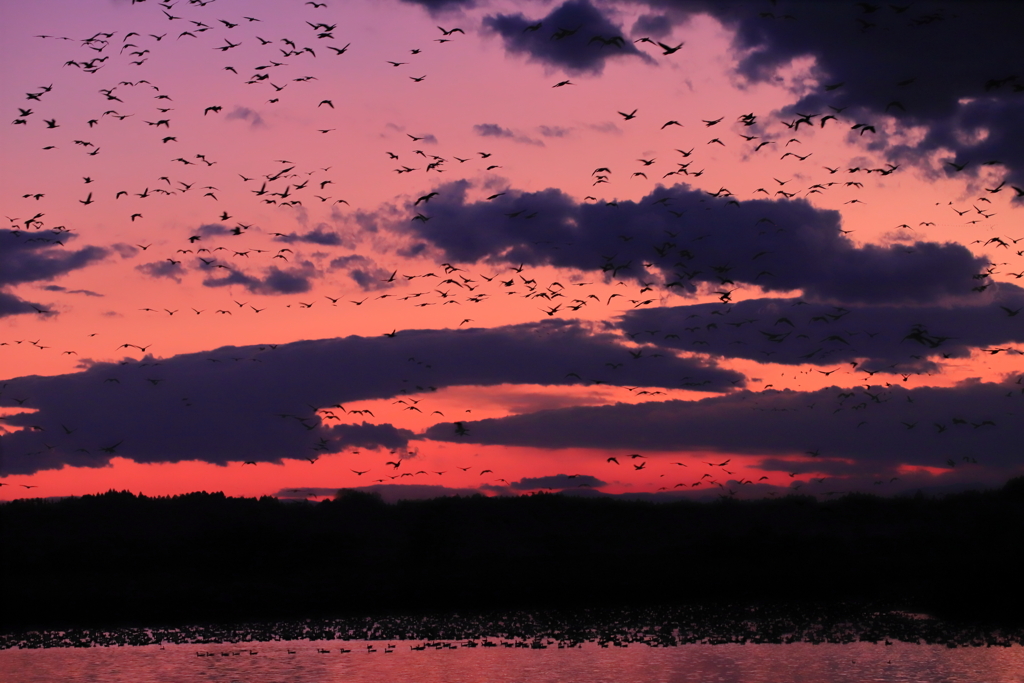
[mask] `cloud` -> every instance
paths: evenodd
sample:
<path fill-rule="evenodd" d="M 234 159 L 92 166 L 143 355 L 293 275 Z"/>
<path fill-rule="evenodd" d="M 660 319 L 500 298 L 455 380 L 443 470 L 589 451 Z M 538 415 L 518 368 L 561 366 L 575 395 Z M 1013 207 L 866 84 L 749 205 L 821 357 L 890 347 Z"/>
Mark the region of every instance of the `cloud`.
<path fill-rule="evenodd" d="M 343 243 L 342 237 L 337 233 L 329 229 L 324 225 L 319 225 L 314 229 L 302 234 L 298 234 L 294 232 L 287 235 L 276 235 L 273 240 L 288 243 L 308 243 L 326 246 L 337 246 Z"/>
<path fill-rule="evenodd" d="M 200 225 L 195 232 L 203 237 L 208 237 L 228 235 L 232 233 L 232 230 L 223 224 L 213 223 L 215 224 L 206 224 Z"/>
<path fill-rule="evenodd" d="M 958 173 L 952 163 L 962 166 L 973 176 L 986 166 L 1009 166 L 1008 182 L 1024 186 L 1024 144 L 1017 130 L 1020 121 L 1024 119 L 1024 98 L 1017 94 L 1018 99 L 1009 101 L 996 97 L 983 97 L 961 104 L 956 112 L 947 118 L 929 122 L 929 131 L 922 141 L 915 146 L 897 145 L 892 148 L 895 156 L 923 162 L 936 150 L 952 150 L 954 155 L 942 166 L 942 172 L 950 177 Z M 1008 187 L 1001 190 L 1009 193 L 1013 190 Z M 975 135 L 983 131 L 985 135 Z M 1017 199 L 1024 195 L 1015 195 Z"/>
<path fill-rule="evenodd" d="M 531 60 L 562 69 L 571 74 L 601 74 L 607 59 L 624 55 L 646 58 L 630 41 L 622 38 L 623 31 L 587 0 L 570 0 L 555 8 L 545 17 L 539 20 L 527 19 L 521 12 L 514 15 L 499 14 L 486 16 L 483 21 L 484 29 L 502 37 L 506 51 L 512 54 L 525 54 Z"/>
<path fill-rule="evenodd" d="M 285 294 L 295 294 L 309 291 L 312 286 L 311 282 L 315 274 L 315 268 L 309 263 L 304 263 L 293 267 L 284 269 L 272 266 L 266 271 L 263 277 L 250 275 L 240 270 L 229 268 L 228 275 L 221 277 L 208 277 L 203 281 L 203 285 L 209 287 L 221 287 L 235 285 L 241 285 L 254 294 L 272 295 Z"/>
<path fill-rule="evenodd" d="M 473 126 L 476 133 L 481 136 L 488 137 L 495 137 L 514 138 L 515 136 L 511 130 L 503 128 L 496 124 L 486 123 L 488 124 L 477 124 Z"/>
<path fill-rule="evenodd" d="M 952 388 L 834 387 L 811 392 L 786 391 L 740 392 L 694 401 L 670 401 L 569 408 L 463 423 L 468 433 L 458 436 L 450 423 L 432 426 L 424 435 L 436 440 L 551 448 L 590 448 L 639 451 L 710 452 L 764 456 L 770 468 L 799 468 L 804 472 L 826 472 L 832 475 L 870 475 L 899 473 L 901 466 L 972 470 L 981 479 L 999 480 L 1022 469 L 1019 444 L 1024 435 L 1024 391 L 1019 383 L 1010 380 L 1000 383 L 969 383 Z"/>
<path fill-rule="evenodd" d="M 679 292 L 695 293 L 700 285 L 717 292 L 727 292 L 742 284 L 757 285 L 769 291 L 803 291 L 808 298 L 854 303 L 923 303 L 970 295 L 979 282 L 975 277 L 988 262 L 960 244 L 923 243 L 855 246 L 843 233 L 839 212 L 816 208 L 802 199 L 733 201 L 727 191 L 716 198 L 688 186 L 658 187 L 638 202 L 578 204 L 562 191 L 551 188 L 535 192 L 510 191 L 493 201 L 468 201 L 469 182 L 456 181 L 437 188 L 439 195 L 429 203 L 428 221 L 403 221 L 394 227 L 424 241 L 419 244 L 439 249 L 446 261 L 541 264 L 603 272 L 614 279 L 659 280 Z M 653 273 L 642 265 L 651 262 Z"/>
<path fill-rule="evenodd" d="M 331 269 L 344 269 L 347 273 L 360 287 L 364 291 L 375 291 L 392 287 L 390 280 L 393 273 L 385 270 L 379 266 L 371 259 L 361 255 L 354 254 L 333 259 L 330 263 Z"/>
<path fill-rule="evenodd" d="M 1024 186 L 1024 143 L 1016 132 L 1024 112 L 1024 78 L 1015 29 L 1024 19 L 1024 4 L 996 1 L 914 4 L 910 6 L 853 4 L 838 9 L 831 3 L 790 3 L 763 11 L 745 1 L 663 0 L 649 4 L 664 9 L 677 20 L 696 14 L 711 14 L 735 32 L 734 49 L 739 56 L 738 73 L 752 81 L 772 81 L 780 68 L 799 58 L 812 57 L 815 75 L 822 86 L 802 95 L 787 109 L 791 112 L 827 112 L 829 106 L 850 108 L 841 119 L 874 122 L 892 115 L 898 127 L 925 126 L 929 131 L 920 143 L 893 150 L 907 158 L 924 161 L 933 150 L 952 149 L 957 163 L 970 163 L 969 174 L 977 171 L 985 160 L 1000 160 L 1008 166 L 1010 183 Z M 959 49 L 955 46 L 984 44 L 987 49 Z M 968 133 L 985 130 L 988 136 L 980 140 Z"/>
<path fill-rule="evenodd" d="M 253 128 L 266 126 L 265 122 L 259 113 L 247 107 L 236 105 L 234 109 L 224 116 L 228 120 L 241 120 L 248 121 Z"/>
<path fill-rule="evenodd" d="M 480 489 L 466 488 L 456 488 L 439 485 L 413 484 L 376 484 L 367 486 L 339 488 L 319 487 L 304 487 L 279 490 L 274 497 L 286 500 L 303 500 L 311 496 L 324 497 L 344 496 L 345 492 L 352 491 L 379 496 L 379 500 L 384 503 L 393 504 L 403 500 L 425 500 L 443 497 L 458 496 L 466 497 L 481 494 Z"/>
<path fill-rule="evenodd" d="M 594 488 L 577 486 L 544 494 L 549 495 L 670 503 L 682 500 L 701 501 L 716 501 L 727 493 L 740 499 L 756 499 L 779 495 L 815 493 L 819 495 L 830 495 L 870 489 L 879 492 L 876 477 L 859 478 L 845 477 L 841 480 L 831 478 L 819 485 L 814 482 L 803 488 L 804 481 L 795 481 L 789 486 L 777 486 L 760 483 L 740 485 L 735 479 L 723 483 L 723 487 L 673 488 L 665 491 L 610 493 Z M 502 496 L 523 496 L 522 491 L 508 486 L 483 484 L 478 488 L 460 488 L 437 485 L 413 484 L 377 484 L 358 487 L 338 488 L 315 486 L 281 489 L 273 495 L 281 500 L 296 501 L 307 500 L 312 497 L 323 499 L 343 497 L 350 491 L 371 496 L 369 504 L 393 504 L 403 500 L 426 500 L 453 496 L 467 497 L 491 494 Z M 940 495 L 968 491 L 981 491 L 1000 487 L 1001 482 L 996 483 L 975 481 L 967 474 L 952 471 L 939 476 L 922 472 L 902 474 L 896 484 L 885 480 L 887 495 L 919 492 L 929 495 Z M 838 487 L 841 491 L 831 491 Z"/>
<path fill-rule="evenodd" d="M 91 297 L 103 297 L 104 295 L 98 293 L 90 290 L 82 289 L 69 290 L 63 286 L 57 285 L 46 285 L 41 288 L 46 291 L 64 292 L 70 294 L 80 294 Z"/>
<path fill-rule="evenodd" d="M 11 397 L 29 397 L 23 406 L 34 411 L 5 417 L 8 425 L 41 427 L 3 436 L 4 473 L 25 473 L 64 466 L 104 466 L 114 455 L 142 462 L 204 461 L 221 464 L 247 460 L 271 462 L 308 456 L 314 448 L 338 449 L 348 445 L 397 447 L 413 435 L 394 426 L 369 423 L 335 425 L 314 413 L 310 406 L 329 407 L 458 385 L 485 386 L 520 383 L 550 385 L 586 384 L 591 377 L 613 385 L 676 386 L 687 375 L 705 390 L 719 390 L 742 378 L 739 374 L 702 361 L 663 357 L 609 372 L 606 361 L 629 355 L 616 337 L 607 333 L 593 334 L 578 324 L 551 321 L 544 323 L 475 330 L 403 330 L 395 337 L 352 337 L 267 346 L 226 347 L 212 351 L 126 364 L 97 363 L 78 373 L 48 377 L 23 377 L 7 380 L 1 404 L 14 407 Z M 412 356 L 430 361 L 423 365 L 407 361 Z"/>
<path fill-rule="evenodd" d="M 527 491 L 545 489 L 569 489 L 583 487 L 590 487 L 595 488 L 605 486 L 606 482 L 589 475 L 576 474 L 572 475 L 561 474 L 536 477 L 527 477 L 509 484 L 509 488 L 519 491 Z"/>
<path fill-rule="evenodd" d="M 954 303 L 925 305 L 871 304 L 841 306 L 790 299 L 757 298 L 731 304 L 699 304 L 630 311 L 623 315 L 618 324 L 625 332 L 637 334 L 636 340 L 669 348 L 772 363 L 834 365 L 857 361 L 857 368 L 845 368 L 840 375 L 855 375 L 868 381 L 867 372 L 916 373 L 937 370 L 937 361 L 946 358 L 966 358 L 976 349 L 1001 350 L 1008 355 L 1019 353 L 1004 345 L 1024 342 L 1024 329 L 1014 312 L 1024 310 L 1024 289 L 1000 282 L 992 292 Z"/>
<path fill-rule="evenodd" d="M 613 120 L 599 123 L 588 124 L 588 128 L 597 132 L 606 134 L 621 135 L 623 131 Z"/>
<path fill-rule="evenodd" d="M 410 431 L 396 428 L 388 424 L 370 424 L 364 423 L 359 425 L 347 424 L 337 424 L 324 429 L 332 442 L 344 447 L 383 448 L 397 449 L 406 446 L 409 440 L 413 436 Z"/>
<path fill-rule="evenodd" d="M 552 138 L 559 138 L 567 136 L 571 133 L 571 129 L 560 126 L 554 126 L 540 125 L 538 130 L 542 136 Z"/>
<path fill-rule="evenodd" d="M 22 230 L 0 230 L 0 317 L 46 310 L 46 306 L 25 301 L 3 289 L 7 287 L 30 282 L 47 281 L 102 260 L 110 253 L 105 249 L 94 246 L 88 246 L 78 250 L 68 250 L 62 243 L 74 237 L 50 231 L 28 233 Z"/>
<path fill-rule="evenodd" d="M 663 38 L 670 33 L 673 25 L 671 20 L 667 16 L 658 14 L 645 14 L 640 16 L 634 24 L 632 29 L 631 34 L 637 36 L 648 36 L 656 38 Z"/>
<path fill-rule="evenodd" d="M 487 123 L 485 124 L 477 124 L 473 126 L 475 132 L 479 135 L 485 137 L 491 137 L 506 138 L 521 143 L 542 146 L 544 142 L 521 135 L 516 134 L 512 130 L 504 128 L 496 124 Z"/>
<path fill-rule="evenodd" d="M 179 282 L 185 271 L 180 262 L 168 259 L 168 260 L 152 262 L 136 265 L 135 269 L 153 278 L 167 278 Z"/>
<path fill-rule="evenodd" d="M 406 3 L 420 6 L 428 10 L 431 15 L 436 15 L 444 13 L 451 10 L 465 9 L 469 9 L 476 6 L 476 0 L 401 0 Z"/>
<path fill-rule="evenodd" d="M 138 254 L 141 250 L 136 246 L 124 243 L 116 243 L 109 246 L 114 251 L 123 259 L 130 258 Z"/>
<path fill-rule="evenodd" d="M 88 246 L 78 250 L 68 250 L 53 239 L 39 236 L 30 236 L 20 231 L 0 230 L 0 287 L 55 278 L 103 259 L 108 253 L 106 249 L 94 246 Z M 58 239 L 71 240 L 72 236 L 63 236 Z"/>
<path fill-rule="evenodd" d="M 34 304 L 19 298 L 6 292 L 0 291 L 0 317 L 4 317 L 8 315 L 14 315 L 24 313 L 36 313 L 41 309 L 45 310 L 42 304 Z"/>

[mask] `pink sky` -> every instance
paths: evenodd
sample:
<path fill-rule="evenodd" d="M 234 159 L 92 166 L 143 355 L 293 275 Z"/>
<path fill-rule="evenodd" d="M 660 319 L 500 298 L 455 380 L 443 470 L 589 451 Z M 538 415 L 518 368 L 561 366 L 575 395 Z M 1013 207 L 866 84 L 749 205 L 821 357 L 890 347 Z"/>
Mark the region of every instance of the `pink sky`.
<path fill-rule="evenodd" d="M 1021 294 L 1019 162 L 1012 147 L 993 165 L 984 145 L 1002 135 L 999 116 L 971 118 L 972 107 L 1018 106 L 1008 88 L 930 79 L 896 108 L 863 96 L 856 69 L 813 41 L 781 31 L 767 51 L 782 54 L 765 78 L 750 76 L 750 48 L 736 35 L 764 8 L 753 2 L 705 12 L 698 3 L 452 3 L 332 2 L 320 9 L 300 2 L 127 3 L 42 0 L 6 8 L 0 44 L 7 71 L 0 107 L 25 123 L 4 128 L 4 231 L 0 267 L 0 404 L 0 498 L 78 495 L 116 488 L 157 495 L 216 489 L 234 495 L 301 495 L 372 484 L 419 484 L 492 494 L 589 484 L 607 493 L 702 492 L 746 496 L 866 490 L 884 492 L 1000 483 L 1019 473 Z M 525 31 L 497 32 L 499 15 L 544 21 L 529 55 L 515 49 Z M 905 17 L 884 9 L 874 18 L 895 60 Z M 279 368 L 272 354 L 302 340 L 325 340 L 319 367 L 296 349 Z M 796 5 L 810 32 L 836 30 L 836 45 L 859 35 Z M 593 57 L 600 21 L 620 30 L 624 42 Z M 180 404 L 207 400 L 226 418 L 177 416 Z M 171 453 L 159 435 L 194 428 L 198 437 Z M 778 411 L 775 428 L 758 443 L 756 410 Z M 611 440 L 581 429 L 602 405 Z M 939 52 L 943 34 L 907 36 L 907 51 L 921 42 Z M 579 34 L 557 39 L 558 20 L 579 16 Z M 700 432 L 720 418 L 748 437 Z M 391 357 L 385 334 L 410 345 L 408 358 Z M 579 62 L 549 51 L 560 40 L 573 42 Z M 691 421 L 693 434 L 665 437 L 664 425 Z M 548 423 L 564 427 L 559 445 L 541 438 Z M 886 82 L 916 76 L 894 60 Z M 837 318 L 816 323 L 796 300 Z M 558 369 L 530 374 L 540 360 L 558 356 Z M 233 429 L 269 446 L 257 455 Z M 690 290 L 665 285 L 690 270 Z M 977 60 L 972 73 L 1013 65 Z M 992 23 L 981 9 L 966 30 Z M 756 278 L 742 274 L 755 261 L 766 265 Z M 388 441 L 362 424 L 392 428 Z M 601 263 L 626 265 L 614 277 Z"/>

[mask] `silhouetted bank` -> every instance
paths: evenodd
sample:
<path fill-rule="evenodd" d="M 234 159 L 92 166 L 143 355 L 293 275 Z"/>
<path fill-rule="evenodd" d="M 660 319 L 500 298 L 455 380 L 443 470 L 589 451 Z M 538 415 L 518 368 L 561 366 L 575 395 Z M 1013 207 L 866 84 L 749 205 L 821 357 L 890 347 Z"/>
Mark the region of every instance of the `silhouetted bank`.
<path fill-rule="evenodd" d="M 334 501 L 287 504 L 274 498 L 246 499 L 205 492 L 155 499 L 123 492 L 54 501 L 24 500 L 0 505 L 0 537 L 4 593 L 0 625 L 6 632 L 20 629 L 258 621 L 390 614 L 631 608 L 671 605 L 815 605 L 864 604 L 930 614 L 957 621 L 1010 627 L 1024 625 L 1024 592 L 1018 589 L 1024 526 L 1024 478 L 1016 478 L 997 491 L 897 498 L 852 495 L 826 502 L 796 495 L 777 500 L 655 503 L 541 494 L 515 498 L 457 497 L 386 504 L 372 494 L 342 490 Z"/>

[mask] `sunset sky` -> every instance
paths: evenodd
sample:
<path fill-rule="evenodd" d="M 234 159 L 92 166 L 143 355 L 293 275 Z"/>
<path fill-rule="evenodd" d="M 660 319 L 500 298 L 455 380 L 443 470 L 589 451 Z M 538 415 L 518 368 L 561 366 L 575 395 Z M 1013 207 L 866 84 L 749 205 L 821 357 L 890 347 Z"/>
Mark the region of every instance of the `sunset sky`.
<path fill-rule="evenodd" d="M 331 495 L 340 488 L 372 487 L 389 499 L 453 494 L 517 495 L 540 490 L 698 498 L 950 490 L 999 484 L 1024 472 L 1024 288 L 1024 59 L 1019 47 L 1024 4 L 1013 2 L 858 3 L 751 0 L 717 1 L 263 0 L 36 0 L 3 7 L 0 106 L 11 122 L 2 129 L 0 290 L 0 499 L 77 495 L 120 489 L 157 496 L 200 490 L 291 498 Z"/>

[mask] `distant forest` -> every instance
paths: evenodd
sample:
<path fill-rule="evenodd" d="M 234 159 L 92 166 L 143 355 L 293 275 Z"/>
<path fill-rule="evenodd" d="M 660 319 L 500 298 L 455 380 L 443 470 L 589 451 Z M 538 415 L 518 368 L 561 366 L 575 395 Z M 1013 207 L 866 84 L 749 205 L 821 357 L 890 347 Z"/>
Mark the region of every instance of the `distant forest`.
<path fill-rule="evenodd" d="M 688 604 L 715 605 L 757 604 L 826 605 L 852 601 L 931 614 L 953 620 L 1011 626 L 1024 625 L 1024 591 L 1019 588 L 1024 552 L 1024 476 L 994 491 L 893 498 L 856 494 L 825 502 L 801 495 L 769 500 L 659 503 L 540 494 L 517 497 L 453 497 L 386 504 L 373 494 L 342 489 L 334 499 L 316 503 L 227 497 L 219 493 L 197 493 L 157 499 L 120 492 L 51 501 L 21 500 L 0 505 L 3 591 L 0 628 L 7 631 L 22 629 L 201 623 L 365 615 Z"/>

